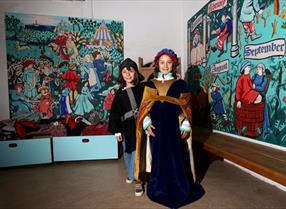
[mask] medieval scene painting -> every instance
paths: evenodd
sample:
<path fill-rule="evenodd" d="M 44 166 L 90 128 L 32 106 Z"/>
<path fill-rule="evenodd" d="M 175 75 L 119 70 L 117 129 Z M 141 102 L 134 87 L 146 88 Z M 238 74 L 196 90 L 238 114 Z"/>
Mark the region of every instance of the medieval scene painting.
<path fill-rule="evenodd" d="M 188 21 L 188 67 L 187 76 L 195 106 L 195 114 L 204 121 L 209 121 L 213 129 L 224 132 L 246 137 L 251 139 L 286 147 L 286 64 L 285 51 L 286 17 L 286 1 L 278 0 L 212 0 Z M 204 115 L 208 110 L 209 118 Z"/>
<path fill-rule="evenodd" d="M 74 17 L 63 17 L 32 15 L 26 14 L 7 13 L 5 17 L 6 35 L 8 80 L 9 84 L 9 101 L 11 118 L 22 118 L 34 116 L 44 119 L 50 119 L 75 115 L 81 116 L 93 123 L 107 123 L 109 112 L 115 91 L 119 87 L 115 84 L 118 76 L 118 65 L 123 59 L 123 22 L 108 20 L 86 19 Z"/>

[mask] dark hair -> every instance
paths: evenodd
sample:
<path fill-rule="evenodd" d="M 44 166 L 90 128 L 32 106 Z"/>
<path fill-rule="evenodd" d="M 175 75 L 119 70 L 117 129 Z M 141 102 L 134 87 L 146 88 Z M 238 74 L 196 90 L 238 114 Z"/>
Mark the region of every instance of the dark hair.
<path fill-rule="evenodd" d="M 121 87 L 122 87 L 126 86 L 126 82 L 123 77 L 122 74 L 122 70 L 125 68 L 127 68 L 128 71 L 131 71 L 131 69 L 134 69 L 135 73 L 135 78 L 134 76 L 133 84 L 136 85 L 141 81 L 144 80 L 144 77 L 139 73 L 137 64 L 132 59 L 128 58 L 126 58 L 119 66 L 119 76 L 117 82 Z"/>

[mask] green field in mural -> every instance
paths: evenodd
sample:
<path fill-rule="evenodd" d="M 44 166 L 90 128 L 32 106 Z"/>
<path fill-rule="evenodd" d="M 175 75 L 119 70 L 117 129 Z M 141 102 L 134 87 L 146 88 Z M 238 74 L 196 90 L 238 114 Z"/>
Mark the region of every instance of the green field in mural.
<path fill-rule="evenodd" d="M 80 115 L 86 117 L 91 123 L 104 122 L 108 120 L 109 111 L 114 94 L 114 90 L 119 87 L 115 84 L 118 76 L 118 65 L 123 59 L 123 22 L 108 20 L 87 19 L 74 17 L 45 16 L 26 14 L 7 13 L 5 16 L 6 36 L 8 78 L 9 88 L 9 101 L 11 118 L 20 118 L 29 116 L 33 114 L 43 119 L 49 119 L 69 116 L 72 115 Z"/>
<path fill-rule="evenodd" d="M 286 147 L 286 70 L 285 45 L 286 23 L 286 2 L 279 0 L 213 0 L 206 5 L 188 21 L 188 81 L 195 103 L 195 112 L 203 112 L 207 109 L 210 113 L 209 120 L 213 128 L 220 131 L 247 137 L 257 140 L 281 146 Z M 206 118 L 203 114 L 198 114 L 197 117 Z"/>

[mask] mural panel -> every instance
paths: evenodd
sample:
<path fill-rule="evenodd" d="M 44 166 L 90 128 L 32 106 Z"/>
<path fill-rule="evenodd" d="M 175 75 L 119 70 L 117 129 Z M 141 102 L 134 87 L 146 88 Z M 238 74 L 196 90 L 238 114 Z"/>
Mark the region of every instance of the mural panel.
<path fill-rule="evenodd" d="M 118 21 L 106 20 L 87 19 L 74 17 L 58 17 L 10 13 L 5 14 L 8 74 L 9 92 L 9 101 L 11 118 L 20 118 L 34 116 L 40 117 L 42 119 L 48 119 L 78 115 L 85 117 L 92 123 L 105 122 L 108 120 L 110 106 L 113 99 L 114 93 L 117 87 L 116 82 L 118 75 L 118 65 L 123 59 L 123 22 Z"/>
<path fill-rule="evenodd" d="M 214 0 L 205 5 L 199 12 L 188 21 L 188 81 L 199 110 L 209 104 L 210 121 L 214 129 L 255 139 L 261 141 L 286 147 L 286 123 L 285 119 L 286 109 L 286 61 L 285 56 L 286 2 L 279 0 Z"/>

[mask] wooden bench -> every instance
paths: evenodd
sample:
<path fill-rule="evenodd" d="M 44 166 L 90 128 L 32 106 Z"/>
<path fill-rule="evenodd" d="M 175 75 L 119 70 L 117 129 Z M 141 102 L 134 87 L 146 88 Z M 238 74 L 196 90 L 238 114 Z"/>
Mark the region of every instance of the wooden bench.
<path fill-rule="evenodd" d="M 256 173 L 261 175 L 278 183 L 286 187 L 286 152 L 281 150 L 276 149 L 255 143 L 229 136 L 219 133 L 214 133 L 209 129 L 205 129 L 193 127 L 193 139 L 195 146 L 200 147 L 204 150 L 216 156 L 233 162 Z"/>

